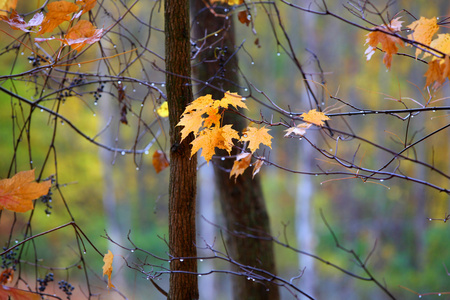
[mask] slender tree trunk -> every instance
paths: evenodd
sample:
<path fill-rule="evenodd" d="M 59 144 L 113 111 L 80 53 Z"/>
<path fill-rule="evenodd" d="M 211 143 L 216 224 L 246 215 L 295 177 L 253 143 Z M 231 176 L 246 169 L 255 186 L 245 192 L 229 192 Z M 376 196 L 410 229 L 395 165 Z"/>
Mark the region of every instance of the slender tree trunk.
<path fill-rule="evenodd" d="M 254 180 L 249 170 L 237 178 L 237 182 L 229 178 L 229 171 L 234 163 L 232 159 L 225 160 L 214 161 L 216 184 L 220 193 L 219 197 L 227 228 L 231 233 L 227 241 L 228 250 L 232 258 L 242 264 L 259 268 L 275 273 L 275 262 L 272 242 L 260 239 L 249 238 L 248 234 L 264 237 L 270 234 L 270 224 L 258 175 Z M 211 34 L 205 41 L 206 48 L 198 57 L 198 64 L 194 67 L 195 77 L 201 81 L 206 82 L 225 91 L 239 92 L 237 72 L 237 58 L 235 54 L 235 38 L 231 19 L 214 16 L 209 9 L 206 9 L 203 0 L 191 0 L 194 29 L 193 34 L 197 40 Z M 233 283 L 234 299 L 269 299 L 274 300 L 279 299 L 278 286 L 267 283 L 259 283 L 247 280 L 247 276 L 233 276 Z M 233 129 L 242 130 L 247 126 L 245 120 L 241 117 L 231 113 L 226 113 L 223 120 L 223 124 L 233 124 Z M 211 94 L 215 100 L 223 98 L 223 92 L 212 88 L 208 85 L 199 86 L 199 94 Z M 216 13 L 224 13 L 223 9 L 216 8 Z M 208 46 L 217 41 L 212 48 Z M 238 153 L 235 148 L 232 154 Z M 220 155 L 228 156 L 225 152 Z"/>
<path fill-rule="evenodd" d="M 190 143 L 193 138 L 192 134 L 181 143 L 180 127 L 175 127 L 187 104 L 192 102 L 192 91 L 190 81 L 190 39 L 189 0 L 165 0 L 165 16 L 166 76 L 167 96 L 169 111 L 170 133 L 170 141 L 171 145 L 170 156 L 169 210 L 169 247 L 170 255 L 175 259 L 171 259 L 170 266 L 171 271 L 170 282 L 169 299 L 199 299 L 197 272 L 196 249 L 195 209 L 197 161 L 196 156 L 190 157 Z M 184 257 L 184 259 L 177 259 L 179 257 Z"/>

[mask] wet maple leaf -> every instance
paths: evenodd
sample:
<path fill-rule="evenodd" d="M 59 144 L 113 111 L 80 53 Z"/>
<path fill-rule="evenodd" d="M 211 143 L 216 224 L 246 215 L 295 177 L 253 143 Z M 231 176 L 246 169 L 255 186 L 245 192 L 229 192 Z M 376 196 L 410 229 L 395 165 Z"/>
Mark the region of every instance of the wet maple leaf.
<path fill-rule="evenodd" d="M 30 32 L 37 31 L 37 28 L 33 30 L 27 29 L 30 28 L 40 26 L 44 19 L 44 14 L 42 13 L 38 13 L 34 15 L 32 19 L 28 22 L 27 22 L 19 15 L 17 13 L 14 9 L 9 17 L 3 16 L 0 15 L 0 19 L 5 22 L 9 24 L 13 29 L 17 30 L 21 30 L 25 32 Z"/>
<path fill-rule="evenodd" d="M 113 288 L 114 286 L 111 281 L 111 277 L 113 269 L 112 265 L 114 256 L 110 250 L 108 250 L 108 253 L 104 255 L 103 262 L 104 260 L 103 272 L 103 276 L 107 275 L 108 277 L 108 288 Z"/>
<path fill-rule="evenodd" d="M 15 9 L 17 5 L 17 0 L 0 0 L 0 16 L 6 16 L 8 11 L 11 9 Z"/>
<path fill-rule="evenodd" d="M 75 4 L 67 1 L 55 1 L 57 2 L 52 2 L 47 5 L 48 12 L 45 16 L 42 26 L 39 32 L 41 34 L 48 32 L 52 32 L 55 28 L 65 21 L 71 21 L 71 14 L 78 11 L 79 7 Z"/>
<path fill-rule="evenodd" d="M 385 54 L 383 60 L 384 63 L 389 70 L 391 66 L 392 56 L 398 52 L 397 44 L 403 47 L 403 41 L 399 38 L 386 33 L 395 33 L 401 31 L 401 25 L 404 21 L 399 21 L 400 17 L 392 20 L 389 25 L 382 25 L 372 28 L 377 29 L 367 34 L 366 44 L 369 45 L 365 52 L 368 61 L 370 60 L 375 51 L 378 44 L 381 43 L 381 47 Z"/>
<path fill-rule="evenodd" d="M 222 127 L 205 128 L 207 129 L 202 130 L 197 138 L 191 142 L 192 147 L 191 152 L 191 157 L 201 149 L 202 149 L 202 155 L 208 163 L 211 159 L 215 152 L 215 148 L 223 149 L 230 152 L 232 148 L 232 139 L 239 139 L 239 135 L 235 130 L 230 127 L 233 125 L 226 125 Z"/>
<path fill-rule="evenodd" d="M 103 33 L 103 29 L 98 29 L 90 22 L 86 20 L 79 20 L 77 24 L 69 29 L 66 34 L 64 39 L 62 40 L 64 44 L 70 45 L 72 49 L 79 51 L 87 44 L 92 44 L 100 40 Z"/>
<path fill-rule="evenodd" d="M 17 212 L 24 212 L 33 209 L 33 203 L 32 201 L 42 196 L 47 194 L 51 185 L 51 181 L 46 181 L 39 183 L 35 182 L 34 168 L 33 170 L 19 172 L 11 178 L 0 180 L 0 210 L 5 209 Z"/>
<path fill-rule="evenodd" d="M 241 137 L 241 141 L 245 142 L 248 141 L 249 143 L 248 147 L 253 154 L 259 147 L 261 143 L 271 148 L 271 142 L 272 136 L 268 133 L 269 129 L 263 127 L 259 129 L 254 127 L 253 127 L 248 126 L 246 131 L 244 135 Z"/>
<path fill-rule="evenodd" d="M 445 82 L 446 78 L 450 78 L 450 57 L 446 55 L 445 59 L 433 60 L 428 63 L 428 70 L 423 76 L 427 78 L 425 86 L 426 87 L 430 85 L 434 82 L 433 89 L 437 89 Z"/>
<path fill-rule="evenodd" d="M 437 18 L 433 18 L 429 19 L 422 17 L 420 19 L 413 22 L 406 27 L 408 28 L 414 31 L 414 32 L 408 35 L 408 39 L 414 40 L 421 43 L 426 45 L 430 45 L 431 40 L 435 33 L 439 30 L 439 26 L 437 24 Z M 416 48 L 415 56 L 417 57 L 423 51 L 418 48 Z"/>
<path fill-rule="evenodd" d="M 292 134 L 302 136 L 306 133 L 306 130 L 310 128 L 313 125 L 310 123 L 301 123 L 294 127 L 291 127 L 284 131 L 287 133 L 283 136 L 286 137 L 287 137 Z"/>
<path fill-rule="evenodd" d="M 201 126 L 202 128 L 203 120 L 202 115 L 205 114 L 203 110 L 193 110 L 188 113 L 183 113 L 183 114 L 177 126 L 184 126 L 184 127 L 181 131 L 181 141 L 182 141 L 192 132 L 196 136 L 198 136 L 198 131 L 199 133 Z"/>
<path fill-rule="evenodd" d="M 301 116 L 305 122 L 313 124 L 318 126 L 322 126 L 324 125 L 324 121 L 329 120 L 331 119 L 322 112 L 319 112 L 315 110 L 317 109 L 312 109 L 307 113 L 303 113 Z"/>
<path fill-rule="evenodd" d="M 205 111 L 205 113 L 209 116 L 205 118 L 204 119 L 204 127 L 212 127 L 212 125 L 214 125 L 218 127 L 220 126 L 221 115 L 219 113 L 219 109 L 214 107 L 208 107 Z"/>
<path fill-rule="evenodd" d="M 40 300 L 42 299 L 40 295 L 41 294 L 30 292 L 28 291 L 2 285 L 0 285 L 0 299 L 4 299 L 23 300 Z"/>
<path fill-rule="evenodd" d="M 259 172 L 261 168 L 264 163 L 264 161 L 265 157 L 258 157 L 257 161 L 255 162 L 252 174 L 252 178 L 254 178 L 254 177 L 258 172 L 259 174 Z"/>
<path fill-rule="evenodd" d="M 160 150 L 156 150 L 153 155 L 152 163 L 155 169 L 156 173 L 158 173 L 160 172 L 169 166 L 169 162 L 164 152 Z"/>
<path fill-rule="evenodd" d="M 236 181 L 238 176 L 243 174 L 245 170 L 249 167 L 251 160 L 252 156 L 251 153 L 245 152 L 244 152 L 237 155 L 236 159 L 233 164 L 232 170 L 230 172 L 230 176 L 228 177 L 232 178 L 232 176 L 235 176 L 235 183 Z"/>

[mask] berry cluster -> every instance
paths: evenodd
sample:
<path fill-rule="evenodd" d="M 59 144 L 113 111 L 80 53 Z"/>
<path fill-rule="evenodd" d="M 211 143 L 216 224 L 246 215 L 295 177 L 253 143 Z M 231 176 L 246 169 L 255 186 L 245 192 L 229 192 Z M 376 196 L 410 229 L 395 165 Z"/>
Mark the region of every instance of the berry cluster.
<path fill-rule="evenodd" d="M 95 104 L 96 104 L 99 99 L 102 95 L 101 93 L 103 92 L 105 85 L 101 82 L 99 83 L 101 84 L 97 89 L 97 90 L 93 92 Z"/>
<path fill-rule="evenodd" d="M 58 282 L 59 286 L 59 290 L 60 289 L 67 294 L 67 299 L 70 299 L 71 294 L 72 296 L 72 291 L 73 291 L 75 287 L 71 285 L 71 284 L 64 280 L 62 280 Z"/>
<path fill-rule="evenodd" d="M 2 261 L 1 268 L 6 269 L 11 267 L 15 272 L 16 270 L 16 265 L 18 262 L 18 260 L 16 258 L 17 252 L 19 248 L 19 247 L 8 252 L 1 256 Z M 7 250 L 9 248 L 7 247 L 3 247 L 3 250 Z"/>
<path fill-rule="evenodd" d="M 43 293 L 48 285 L 48 283 L 54 281 L 54 274 L 52 273 L 48 273 L 45 277 L 44 279 L 38 278 L 37 281 L 39 284 L 39 291 Z"/>
<path fill-rule="evenodd" d="M 48 194 L 41 197 L 40 199 L 42 203 L 46 205 L 45 213 L 48 215 L 52 214 L 51 213 L 52 205 L 50 204 L 52 201 L 52 192 L 50 189 Z"/>

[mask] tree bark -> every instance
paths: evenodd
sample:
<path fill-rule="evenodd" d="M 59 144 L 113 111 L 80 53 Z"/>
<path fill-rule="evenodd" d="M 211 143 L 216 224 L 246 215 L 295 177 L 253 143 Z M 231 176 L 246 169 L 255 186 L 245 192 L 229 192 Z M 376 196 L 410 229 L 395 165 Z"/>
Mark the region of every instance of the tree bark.
<path fill-rule="evenodd" d="M 169 112 L 170 132 L 170 172 L 169 195 L 169 251 L 172 258 L 169 266 L 171 270 L 170 281 L 170 287 L 168 299 L 199 299 L 197 272 L 196 249 L 195 210 L 197 161 L 196 156 L 190 157 L 190 142 L 194 139 L 192 134 L 181 143 L 180 127 L 176 126 L 187 104 L 193 100 L 190 78 L 191 74 L 190 69 L 190 38 L 189 5 L 188 0 L 165 0 L 165 30 L 166 76 L 167 96 Z"/>
<path fill-rule="evenodd" d="M 249 238 L 248 235 L 267 237 L 270 233 L 270 224 L 260 184 L 259 175 L 252 180 L 251 171 L 247 170 L 243 175 L 238 177 L 236 182 L 229 178 L 229 171 L 234 163 L 232 159 L 214 161 L 216 184 L 220 193 L 219 197 L 227 228 L 231 233 L 228 237 L 227 243 L 228 251 L 232 258 L 242 264 L 263 269 L 274 274 L 276 273 L 272 242 L 256 238 Z M 205 42 L 205 48 L 200 54 L 194 68 L 195 78 L 209 84 L 198 86 L 200 95 L 212 94 L 213 99 L 220 99 L 224 96 L 223 91 L 239 92 L 237 69 L 238 62 L 235 50 L 235 36 L 231 18 L 217 17 L 206 8 L 202 0 L 191 0 L 193 21 L 193 34 L 195 39 L 202 39 L 207 35 L 211 35 L 201 42 Z M 234 299 L 269 299 L 274 300 L 279 299 L 278 286 L 265 282 L 259 283 L 247 279 L 248 276 L 233 276 L 233 283 Z M 243 118 L 232 113 L 225 113 L 222 124 L 233 124 L 233 128 L 240 131 L 246 127 L 246 122 Z M 226 14 L 223 8 L 215 7 L 216 12 L 220 14 Z M 232 155 L 237 154 L 237 149 L 233 149 Z M 227 152 L 221 152 L 220 155 L 227 156 Z M 212 48 L 208 46 L 217 41 Z"/>

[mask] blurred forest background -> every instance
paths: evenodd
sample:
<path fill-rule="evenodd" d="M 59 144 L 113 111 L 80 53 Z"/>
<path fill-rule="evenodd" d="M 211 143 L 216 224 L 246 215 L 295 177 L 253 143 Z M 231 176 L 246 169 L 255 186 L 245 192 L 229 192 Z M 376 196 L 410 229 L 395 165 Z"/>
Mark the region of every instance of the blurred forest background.
<path fill-rule="evenodd" d="M 162 101 L 137 82 L 125 82 L 127 96 L 148 124 L 153 124 L 158 143 L 148 134 L 136 144 L 143 154 L 132 155 L 138 125 L 137 118 L 128 115 L 129 125 L 119 125 L 120 109 L 115 99 L 117 82 L 106 81 L 100 85 L 88 86 L 82 93 L 67 95 L 58 112 L 91 137 L 98 136 L 100 142 L 128 151 L 112 152 L 101 149 L 61 122 L 55 140 L 57 164 L 53 152 L 43 172 L 43 179 L 57 172 L 62 194 L 54 192 L 51 210 L 38 201 L 33 218 L 33 234 L 45 231 L 72 220 L 62 198 L 66 201 L 77 224 L 103 254 L 109 249 L 116 255 L 112 283 L 130 299 L 165 299 L 142 274 L 128 268 L 121 256 L 131 263 L 145 256 L 121 249 L 102 238 L 106 231 L 117 243 L 133 248 L 127 240 L 127 234 L 137 246 L 159 256 L 166 256 L 168 245 L 160 238 L 167 236 L 168 168 L 157 175 L 152 165 L 152 155 L 157 148 L 169 152 L 168 118 L 159 118 L 155 111 Z M 443 265 L 450 267 L 450 253 L 447 249 L 450 233 L 447 223 L 437 221 L 429 222 L 426 218 L 442 218 L 450 211 L 448 195 L 412 182 L 395 179 L 378 184 L 365 183 L 358 178 L 326 182 L 330 177 L 294 174 L 266 165 L 260 174 L 271 221 L 272 234 L 284 241 L 285 236 L 291 245 L 349 269 L 359 272 L 353 260 L 337 248 L 320 215 L 320 209 L 341 243 L 364 257 L 376 246 L 367 266 L 400 300 L 417 297 L 399 285 L 421 292 L 449 292 L 449 278 Z M 304 13 L 277 1 L 281 18 L 302 63 L 307 69 L 315 70 L 318 58 L 325 74 L 328 90 L 356 106 L 371 109 L 399 108 L 390 98 L 410 98 L 424 104 L 428 99 L 424 76 L 427 66 L 408 57 L 396 56 L 389 72 L 381 62 L 382 54 L 376 53 L 368 63 L 364 54 L 365 32 L 336 19 Z M 254 5 L 252 9 L 256 35 L 251 28 L 236 21 L 239 67 L 248 82 L 264 92 L 280 106 L 299 112 L 310 110 L 301 76 L 281 47 L 277 46 L 268 16 L 276 14 L 271 7 Z M 19 171 L 34 168 L 40 173 L 53 133 L 52 120 L 46 112 L 33 113 L 30 144 L 24 140 L 14 149 L 19 127 L 30 108 L 0 92 L 0 177 L 5 178 Z M 375 285 L 353 279 L 320 262 L 309 260 L 284 247 L 276 246 L 278 275 L 290 280 L 306 267 L 303 278 L 294 280 L 318 299 L 377 299 L 385 297 Z M 104 46 L 110 55 L 130 50 L 130 44 L 114 32 L 132 32 L 137 36 L 146 32 L 133 16 L 146 21 L 151 13 L 153 29 L 149 44 L 154 54 L 147 52 L 144 62 L 124 75 L 144 80 L 151 79 L 152 85 L 164 91 L 164 74 L 155 67 L 163 68 L 164 44 L 162 2 L 138 1 L 129 14 L 105 37 Z M 73 230 L 68 227 L 36 239 L 34 244 L 22 248 L 30 260 L 37 258 L 40 264 L 52 267 L 56 277 L 72 282 L 78 294 L 84 283 L 84 273 L 77 268 L 58 270 L 79 263 Z M 214 186 L 212 165 L 199 162 L 198 240 L 200 247 L 205 240 L 223 250 L 223 242 L 216 226 L 224 223 Z M 269 158 L 278 164 L 297 170 L 317 170 L 317 163 L 328 169 L 340 167 L 322 161 L 319 154 L 306 148 L 299 139 L 284 139 L 282 128 L 272 128 L 274 139 Z M 369 140 L 395 146 L 398 134 L 401 139 L 407 122 L 381 115 L 346 117 L 350 127 Z M 404 9 L 416 17 L 450 17 L 450 3 L 446 0 L 400 0 L 391 3 L 388 14 L 392 16 Z M 446 130 L 415 147 L 415 156 L 432 158 L 442 171 L 449 172 L 450 132 Z M 230 299 L 230 274 L 201 276 L 199 280 L 201 299 Z M 22 239 L 28 215 L 3 211 L 0 220 L 0 242 Z M 31 51 L 24 49 L 19 55 L 9 52 L 0 55 L 0 75 L 15 74 L 28 70 L 33 63 Z M 101 276 L 102 258 L 87 245 L 85 256 L 94 290 L 108 298 L 117 296 L 113 291 L 107 296 L 106 285 Z M 410 125 L 410 133 L 421 135 L 450 122 L 446 112 L 416 115 Z M 1 80 L 0 84 L 7 89 L 14 89 L 25 98 L 32 99 L 40 92 L 33 82 Z M 386 159 L 387 155 L 362 145 L 357 158 L 369 166 Z M 344 8 L 345 1 L 328 1 L 330 10 L 356 23 L 362 23 Z M 134 1 L 103 1 L 112 16 L 117 17 Z M 73 69 L 72 80 L 76 83 L 76 72 L 107 72 L 100 64 L 83 64 Z M 271 111 L 249 98 L 250 116 L 258 119 L 261 112 L 270 120 Z M 410 164 L 416 178 L 434 180 L 432 171 Z M 199 262 L 199 272 L 229 267 L 224 263 Z M 18 13 L 30 12 L 38 7 L 35 1 L 18 1 Z M 34 266 L 23 264 L 23 274 L 29 273 L 28 278 L 43 277 L 48 270 L 40 269 L 36 275 Z M 95 43 L 81 58 L 86 61 L 97 57 L 99 49 Z M 112 26 L 111 20 L 106 16 L 96 20 L 98 28 Z M 437 93 L 434 99 L 449 96 L 448 82 Z M 241 82 L 243 86 L 238 92 L 245 97 L 253 87 Z M 158 278 L 158 284 L 168 290 L 168 276 Z M 14 40 L 2 33 L 2 47 Z M 448 188 L 449 182 L 441 177 L 436 183 Z M 414 20 L 405 13 L 401 13 L 406 25 Z M 50 100 L 41 104 L 54 109 L 55 102 Z M 0 29 L 15 35 L 2 21 Z M 281 289 L 284 300 L 292 297 L 286 290 Z M 353 144 L 344 151 L 354 152 L 358 144 Z M 387 1 L 372 1 L 375 5 L 384 6 Z M 326 143 L 317 134 L 316 143 Z M 143 99 L 147 99 L 142 110 L 138 109 Z M 299 5 L 307 5 L 308 1 L 295 1 Z M 336 103 L 324 103 L 325 109 Z M 437 104 L 448 105 L 449 99 Z M 335 144 L 323 146 L 333 149 Z"/>

